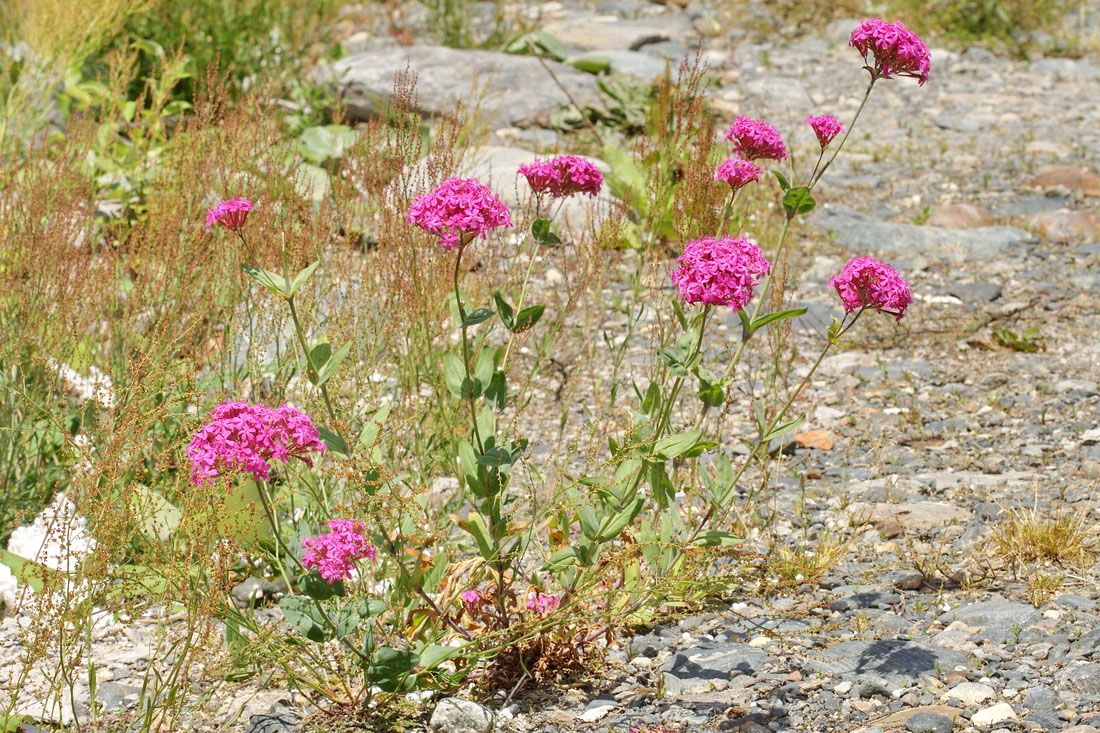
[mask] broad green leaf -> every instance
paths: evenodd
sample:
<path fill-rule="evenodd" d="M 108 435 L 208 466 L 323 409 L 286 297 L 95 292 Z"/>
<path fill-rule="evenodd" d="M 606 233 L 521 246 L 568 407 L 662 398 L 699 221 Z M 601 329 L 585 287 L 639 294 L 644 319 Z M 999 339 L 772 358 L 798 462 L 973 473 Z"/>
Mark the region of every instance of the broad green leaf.
<path fill-rule="evenodd" d="M 342 437 L 332 430 L 326 427 L 318 425 L 317 429 L 321 438 L 325 443 L 328 449 L 336 452 L 345 457 L 351 456 L 351 450 Z"/>
<path fill-rule="evenodd" d="M 408 651 L 403 651 L 387 647 L 379 647 L 373 655 L 370 664 L 365 667 L 366 675 L 372 685 L 376 685 L 384 691 L 392 693 L 402 691 L 407 687 L 409 674 L 417 665 L 420 660 L 419 655 Z"/>
<path fill-rule="evenodd" d="M 331 187 L 329 173 L 323 168 L 303 161 L 298 166 L 293 176 L 293 185 L 296 192 L 300 196 L 315 203 L 322 201 L 329 194 Z"/>
<path fill-rule="evenodd" d="M 331 346 L 327 341 L 323 341 L 316 344 L 310 351 L 309 359 L 312 366 L 316 369 L 320 369 L 329 359 L 332 353 Z"/>
<path fill-rule="evenodd" d="M 342 597 L 346 596 L 346 590 L 342 581 L 338 580 L 330 584 L 315 569 L 297 579 L 299 589 L 307 596 L 315 600 L 321 601 L 336 597 Z"/>
<path fill-rule="evenodd" d="M 320 263 L 320 259 L 312 263 L 298 273 L 290 284 L 288 295 L 293 296 L 308 279 Z"/>
<path fill-rule="evenodd" d="M 58 582 L 68 574 L 34 561 L 20 557 L 6 550 L 0 549 L 0 562 L 10 568 L 12 573 L 19 582 L 27 584 L 37 592 L 42 592 L 44 585 L 43 578 L 51 578 Z"/>
<path fill-rule="evenodd" d="M 357 448 L 365 448 L 373 445 L 381 429 L 384 425 L 389 415 L 392 405 L 389 401 L 378 408 L 372 416 L 366 423 L 360 433 L 357 444 Z"/>
<path fill-rule="evenodd" d="M 791 185 L 785 175 L 779 171 L 774 169 L 771 171 L 779 183 L 783 191 L 785 192 L 791 189 Z"/>
<path fill-rule="evenodd" d="M 327 629 L 324 620 L 313 601 L 305 596 L 297 595 L 286 595 L 279 599 L 278 604 L 288 622 L 304 636 L 308 639 L 318 643 L 327 641 L 332 638 L 331 630 Z"/>
<path fill-rule="evenodd" d="M 605 55 L 593 54 L 585 55 L 566 59 L 565 63 L 587 73 L 596 74 L 609 70 L 611 66 L 611 59 Z"/>
<path fill-rule="evenodd" d="M 312 162 L 319 165 L 329 160 L 342 157 L 345 153 L 356 141 L 356 134 L 353 129 L 345 125 L 327 125 L 307 128 L 298 138 L 299 146 L 304 156 Z"/>
<path fill-rule="evenodd" d="M 516 460 L 505 448 L 498 446 L 487 449 L 477 460 L 478 465 L 493 467 L 498 467 L 510 465 Z"/>
<path fill-rule="evenodd" d="M 579 553 L 576 547 L 567 547 L 559 550 L 552 554 L 547 560 L 542 567 L 542 571 L 559 572 L 568 567 L 578 564 L 580 558 Z"/>
<path fill-rule="evenodd" d="M 337 638 L 343 638 L 353 633 L 362 621 L 383 615 L 386 609 L 386 605 L 383 601 L 375 599 L 359 599 L 348 602 L 333 618 L 333 624 L 335 628 L 335 634 Z"/>
<path fill-rule="evenodd" d="M 609 519 L 601 529 L 595 538 L 596 542 L 602 543 L 610 541 L 618 536 L 637 516 L 644 504 L 644 498 L 638 497 L 631 506 Z"/>
<path fill-rule="evenodd" d="M 242 264 L 241 267 L 243 272 L 271 292 L 282 297 L 288 297 L 289 289 L 289 285 L 285 278 L 277 274 L 254 266 L 249 264 Z"/>
<path fill-rule="evenodd" d="M 681 455 L 693 447 L 698 441 L 701 435 L 701 431 L 697 430 L 681 433 L 668 436 L 658 441 L 654 448 L 654 454 L 664 460 L 671 460 Z"/>
<path fill-rule="evenodd" d="M 508 394 L 506 377 L 503 371 L 497 370 L 492 376 L 484 392 L 484 396 L 487 402 L 497 410 L 502 410 L 506 407 Z"/>
<path fill-rule="evenodd" d="M 148 537 L 165 543 L 178 526 L 182 518 L 182 511 L 157 492 L 144 486 L 134 486 L 131 488 L 136 498 L 136 502 L 141 504 L 141 514 L 144 518 L 142 525 L 142 532 Z"/>
<path fill-rule="evenodd" d="M 541 318 L 545 309 L 545 305 L 541 304 L 525 308 L 516 315 L 513 331 L 516 333 L 521 333 L 526 331 L 533 327 Z"/>
<path fill-rule="evenodd" d="M 783 205 L 789 219 L 797 215 L 808 213 L 815 208 L 816 202 L 811 193 L 809 188 L 802 186 L 788 189 L 783 198 Z"/>
<path fill-rule="evenodd" d="M 546 235 L 550 233 L 550 220 L 543 218 L 538 218 L 532 222 L 531 229 L 531 233 L 534 240 L 538 242 L 543 242 Z"/>
<path fill-rule="evenodd" d="M 449 391 L 456 397 L 464 400 L 463 384 L 467 379 L 466 368 L 462 361 L 456 355 L 451 352 L 444 353 L 444 362 L 443 366 L 445 383 Z"/>
<path fill-rule="evenodd" d="M 764 326 L 776 321 L 783 320 L 800 316 L 807 312 L 807 307 L 800 307 L 775 312 L 759 317 L 750 323 L 749 334 L 754 333 Z"/>
<path fill-rule="evenodd" d="M 741 544 L 744 539 L 727 532 L 713 530 L 700 533 L 701 534 L 691 543 L 698 546 L 706 546 L 710 547 L 721 546 L 732 546 Z"/>
<path fill-rule="evenodd" d="M 458 524 L 473 537 L 481 555 L 487 562 L 494 562 L 497 558 L 490 537 L 489 530 L 484 518 L 476 512 L 470 512 L 466 520 L 460 520 Z"/>
<path fill-rule="evenodd" d="M 327 383 L 349 353 L 352 345 L 350 341 L 343 346 L 319 368 L 318 386 Z"/>
<path fill-rule="evenodd" d="M 466 315 L 465 319 L 461 323 L 461 328 L 468 328 L 479 324 L 489 319 L 494 315 L 494 311 L 484 308 L 480 308 Z"/>
<path fill-rule="evenodd" d="M 499 290 L 494 293 L 494 301 L 498 312 L 504 325 L 509 331 L 513 331 L 514 323 L 513 317 L 514 315 L 514 309 L 505 299 Z"/>

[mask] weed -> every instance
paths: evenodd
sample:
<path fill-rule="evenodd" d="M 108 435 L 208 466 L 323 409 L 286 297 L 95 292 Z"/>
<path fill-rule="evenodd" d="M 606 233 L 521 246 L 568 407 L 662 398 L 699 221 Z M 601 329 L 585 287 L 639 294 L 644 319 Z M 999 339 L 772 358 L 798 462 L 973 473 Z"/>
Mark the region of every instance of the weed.
<path fill-rule="evenodd" d="M 1082 567 L 1090 561 L 1094 553 L 1094 538 L 1080 515 L 1046 513 L 1032 507 L 1026 510 L 1010 508 L 994 530 L 992 537 L 993 550 L 999 557 L 1015 566 L 1025 566 L 1037 563 L 1051 563 L 1072 567 Z"/>

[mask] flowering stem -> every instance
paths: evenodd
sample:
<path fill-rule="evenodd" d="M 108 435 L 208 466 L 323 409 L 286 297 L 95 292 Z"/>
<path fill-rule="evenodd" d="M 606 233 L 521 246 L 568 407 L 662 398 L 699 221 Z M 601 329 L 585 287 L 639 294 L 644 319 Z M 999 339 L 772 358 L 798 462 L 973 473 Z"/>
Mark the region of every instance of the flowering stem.
<path fill-rule="evenodd" d="M 289 306 L 297 337 L 305 357 L 310 380 L 315 384 L 320 381 L 318 372 L 313 362 L 296 309 L 293 295 L 286 298 Z M 333 408 L 327 388 L 327 384 L 323 383 L 319 387 L 329 416 L 333 425 L 333 429 L 344 445 L 350 451 L 351 447 L 345 440 L 339 427 L 337 417 Z"/>
<path fill-rule="evenodd" d="M 662 416 L 658 422 L 654 437 L 655 441 L 660 439 L 663 431 L 668 426 L 673 405 L 686 378 L 682 377 L 677 377 L 666 403 Z M 700 352 L 705 329 L 713 307 L 709 304 L 704 306 L 698 339 L 692 351 L 685 362 L 689 365 Z"/>
<path fill-rule="evenodd" d="M 741 190 L 738 187 L 728 199 L 724 208 L 722 218 L 715 236 L 718 237 L 722 237 L 724 233 L 734 206 Z"/>
<path fill-rule="evenodd" d="M 529 264 L 522 284 L 520 294 L 515 311 L 517 314 L 523 310 L 526 293 L 540 243 L 532 233 L 530 237 L 532 241 L 532 247 Z M 506 368 L 513 345 L 516 339 L 516 335 L 513 331 L 510 336 L 500 368 L 503 372 Z M 556 211 L 549 217 L 548 221 L 552 222 L 560 212 L 564 204 L 567 199 L 563 198 L 559 204 Z M 536 204 L 536 217 L 537 219 L 540 207 Z"/>
<path fill-rule="evenodd" d="M 812 190 L 843 148 L 846 141 L 854 128 L 857 121 L 867 101 L 876 80 L 876 78 L 873 74 L 871 80 L 865 92 L 858 108 L 853 118 L 840 142 L 827 162 L 818 171 L 815 167 L 815 175 L 811 180 L 808 187 Z"/>
<path fill-rule="evenodd" d="M 462 303 L 459 286 L 459 279 L 461 260 L 464 249 L 469 240 L 465 234 L 459 246 L 453 273 L 453 286 L 460 323 L 462 339 L 464 373 L 466 380 L 470 380 L 470 353 L 467 326 L 465 325 L 466 315 L 465 309 Z M 484 447 L 477 421 L 474 400 L 466 398 L 469 408 L 473 431 L 479 454 L 484 453 Z"/>

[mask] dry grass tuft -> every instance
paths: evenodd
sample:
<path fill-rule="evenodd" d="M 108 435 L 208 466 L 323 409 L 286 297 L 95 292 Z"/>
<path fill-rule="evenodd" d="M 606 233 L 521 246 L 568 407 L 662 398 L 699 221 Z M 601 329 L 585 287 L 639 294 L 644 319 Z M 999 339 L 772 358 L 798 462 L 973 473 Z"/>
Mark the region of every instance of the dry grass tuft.
<path fill-rule="evenodd" d="M 1047 515 L 1034 508 L 1028 510 L 1009 510 L 1008 515 L 994 531 L 992 539 L 995 554 L 1004 560 L 1015 565 L 1022 565 L 1038 563 L 1053 563 L 1065 566 L 1081 567 L 1088 564 L 1095 553 L 1093 532 L 1086 527 L 1084 518 L 1079 515 Z"/>
<path fill-rule="evenodd" d="M 815 583 L 840 561 L 848 552 L 852 539 L 825 532 L 818 538 L 816 545 L 778 546 L 770 553 L 763 569 L 764 583 L 771 590 L 782 590 L 794 588 L 800 585 Z"/>

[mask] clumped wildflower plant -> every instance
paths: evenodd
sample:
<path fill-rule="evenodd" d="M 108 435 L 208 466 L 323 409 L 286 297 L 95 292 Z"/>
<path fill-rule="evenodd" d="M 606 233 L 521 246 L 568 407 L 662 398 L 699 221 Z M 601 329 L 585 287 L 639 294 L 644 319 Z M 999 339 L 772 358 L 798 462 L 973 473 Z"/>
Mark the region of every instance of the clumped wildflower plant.
<path fill-rule="evenodd" d="M 582 196 L 596 199 L 606 185 L 640 203 L 645 185 L 622 188 L 586 158 L 569 155 L 535 161 L 519 169 L 534 205 L 513 213 L 487 184 L 456 176 L 452 161 L 429 161 L 430 183 L 374 188 L 407 205 L 381 214 L 379 251 L 401 236 L 406 249 L 385 251 L 388 283 L 402 282 L 423 307 L 404 326 L 420 335 L 395 342 L 434 375 L 413 377 L 403 403 L 430 403 L 445 419 L 426 465 L 452 475 L 412 475 L 393 445 L 422 427 L 386 423 L 400 399 L 374 406 L 335 377 L 364 367 L 365 356 L 322 335 L 345 303 L 314 281 L 331 265 L 319 249 L 278 247 L 308 215 L 269 195 L 229 198 L 191 220 L 206 237 L 233 236 L 241 270 L 279 305 L 262 311 L 291 333 L 297 355 L 281 355 L 308 412 L 286 402 L 290 376 L 264 397 L 231 394 L 194 427 L 186 450 L 192 491 L 207 497 L 241 484 L 253 486 L 269 531 L 258 543 L 287 585 L 278 607 L 293 630 L 294 652 L 328 670 L 313 676 L 317 691 L 331 699 L 346 695 L 363 704 L 425 687 L 454 687 L 474 678 L 518 684 L 559 664 L 576 664 L 623 625 L 640 620 L 694 557 L 743 545 L 731 519 L 746 471 L 766 460 L 769 442 L 794 430 L 801 420 L 791 411 L 824 357 L 869 309 L 901 319 L 913 301 L 909 286 L 895 269 L 870 257 L 855 257 L 830 282 L 845 312 L 822 333 L 821 351 L 799 384 L 771 404 L 751 406 L 755 433 L 745 437 L 748 457 L 725 453 L 721 415 L 736 399 L 747 352 L 807 309 L 781 306 L 792 227 L 816 206 L 814 189 L 846 143 L 876 83 L 900 76 L 927 82 L 931 59 L 921 41 L 900 25 L 871 19 L 853 31 L 851 44 L 862 56 L 871 77 L 860 107 L 846 125 L 828 114 L 807 119 L 821 149 L 814 166 L 797 167 L 779 131 L 765 120 L 739 115 L 716 147 L 700 113 L 628 165 L 640 176 L 650 161 L 683 163 L 668 152 L 668 140 L 694 139 L 686 167 L 697 190 L 661 184 L 662 198 L 643 215 L 664 237 L 641 240 L 662 255 L 660 278 L 670 298 L 647 295 L 645 306 L 667 314 L 649 369 L 631 376 L 637 399 L 626 424 L 601 426 L 607 451 L 577 472 L 558 472 L 549 500 L 527 485 L 540 469 L 517 417 L 530 400 L 528 384 L 542 377 L 538 358 L 523 362 L 523 343 L 546 328 L 547 303 L 528 304 L 528 286 L 540 251 L 582 237 L 556 220 L 566 200 Z M 782 224 L 770 230 L 736 211 L 740 195 L 772 193 L 777 182 Z M 716 360 L 707 327 L 727 308 L 737 316 L 742 332 L 727 357 Z M 514 302 L 498 286 L 501 246 L 507 263 L 524 248 L 529 260 Z M 457 480 L 458 496 L 440 513 L 412 488 L 440 478 Z M 221 609 L 232 645 L 241 650 L 251 620 L 234 610 Z M 330 677 L 351 667 L 363 678 L 361 686 L 334 691 Z M 517 221 L 530 223 L 513 243 L 500 244 Z M 333 177 L 332 187 L 344 186 L 355 171 Z M 449 334 L 432 332 L 432 323 L 448 323 Z M 391 516 L 375 512 L 380 505 L 399 507 Z M 471 260 L 489 265 L 472 274 Z"/>

